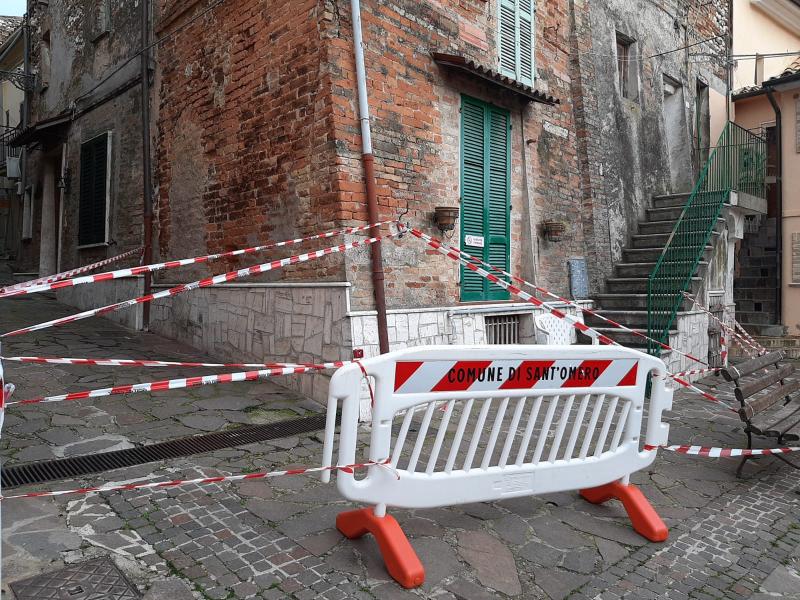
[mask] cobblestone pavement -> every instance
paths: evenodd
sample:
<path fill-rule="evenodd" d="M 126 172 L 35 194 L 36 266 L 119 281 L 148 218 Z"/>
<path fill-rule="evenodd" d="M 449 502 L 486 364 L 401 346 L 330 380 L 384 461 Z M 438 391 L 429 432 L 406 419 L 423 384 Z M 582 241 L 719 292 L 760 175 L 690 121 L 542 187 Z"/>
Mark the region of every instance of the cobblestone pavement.
<path fill-rule="evenodd" d="M 736 461 L 688 457 L 661 452 L 651 468 L 632 477 L 670 526 L 670 539 L 664 544 L 650 544 L 633 532 L 620 504 L 593 506 L 571 493 L 429 510 L 393 510 L 426 567 L 426 583 L 416 591 L 403 590 L 388 577 L 373 539 L 344 540 L 334 527 L 335 515 L 351 506 L 340 498 L 335 488 L 312 477 L 296 476 L 233 485 L 193 486 L 82 497 L 9 501 L 3 505 L 3 584 L 96 556 L 111 556 L 149 600 L 203 598 L 431 598 L 477 600 L 492 598 L 610 599 L 678 598 L 800 598 L 800 529 L 797 522 L 799 473 L 771 458 L 753 462 L 747 469 L 749 480 L 735 480 Z M 283 419 L 321 409 L 268 381 L 10 409 L 1 441 L 4 465 L 104 451 L 251 423 Z M 136 481 L 150 475 L 186 478 L 318 464 L 322 446 L 319 432 L 171 461 L 141 466 L 31 489 Z M 205 359 L 189 348 L 151 335 L 128 332 L 100 318 L 5 341 L 3 355 L 85 356 L 190 360 Z M 184 369 L 120 369 L 7 364 L 7 378 L 19 386 L 14 398 L 208 372 Z M 737 417 L 708 402 L 680 392 L 671 414 L 671 442 L 741 447 L 745 439 Z M 5 301 L 0 322 L 3 330 L 71 312 L 45 295 Z M 720 395 L 733 396 L 722 384 Z"/>

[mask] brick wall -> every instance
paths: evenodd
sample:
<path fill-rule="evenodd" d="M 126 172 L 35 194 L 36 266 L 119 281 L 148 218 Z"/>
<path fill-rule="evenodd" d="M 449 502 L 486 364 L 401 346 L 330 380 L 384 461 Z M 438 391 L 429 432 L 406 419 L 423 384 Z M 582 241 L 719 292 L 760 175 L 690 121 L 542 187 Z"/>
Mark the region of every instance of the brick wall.
<path fill-rule="evenodd" d="M 269 2 L 262 0 L 242 0 L 215 10 L 175 35 L 159 49 L 160 75 L 158 85 L 158 253 L 163 257 L 178 257 L 253 245 L 264 240 L 280 240 L 322 231 L 362 216 L 341 206 L 336 176 L 337 166 L 331 116 L 335 108 L 329 93 L 330 70 L 323 41 L 327 22 L 333 17 L 328 3 L 311 1 Z M 262 277 L 269 280 L 285 277 L 292 279 L 344 280 L 342 257 L 333 257 Z M 162 6 L 157 35 L 168 35 L 206 6 L 203 2 L 168 2 Z M 161 280 L 185 279 L 211 270 L 219 272 L 258 262 L 264 255 L 249 260 L 220 262 L 163 276 Z"/>
<path fill-rule="evenodd" d="M 536 15 L 536 51 L 537 87 L 561 99 L 561 106 L 526 105 L 512 94 L 469 76 L 449 72 L 435 65 L 429 53 L 436 51 L 462 54 L 489 68 L 497 69 L 496 32 L 496 2 L 471 1 L 426 3 L 392 0 L 367 0 L 362 6 L 366 58 L 381 216 L 387 218 L 408 207 L 410 223 L 434 233 L 432 214 L 436 205 L 459 205 L 459 138 L 461 93 L 473 96 L 510 110 L 512 129 L 511 220 L 513 270 L 563 293 L 566 289 L 566 257 L 584 254 L 584 239 L 580 225 L 580 179 L 571 96 L 568 52 L 569 28 L 564 26 L 567 2 L 542 3 Z M 459 302 L 458 267 L 441 257 L 422 252 L 418 243 L 406 240 L 384 246 L 387 269 L 387 295 L 390 308 L 447 305 Z M 341 167 L 339 175 L 353 193 L 347 197 L 363 216 L 365 198 L 361 184 L 360 139 L 357 133 L 355 86 L 349 10 L 341 10 L 332 25 L 339 34 L 330 43 L 330 60 L 342 67 L 333 72 L 335 134 Z M 354 284 L 353 299 L 355 309 L 372 306 L 368 263 L 352 259 L 347 266 Z M 545 218 L 561 219 L 573 224 L 565 242 L 556 244 L 543 241 L 536 234 L 537 224 Z"/>

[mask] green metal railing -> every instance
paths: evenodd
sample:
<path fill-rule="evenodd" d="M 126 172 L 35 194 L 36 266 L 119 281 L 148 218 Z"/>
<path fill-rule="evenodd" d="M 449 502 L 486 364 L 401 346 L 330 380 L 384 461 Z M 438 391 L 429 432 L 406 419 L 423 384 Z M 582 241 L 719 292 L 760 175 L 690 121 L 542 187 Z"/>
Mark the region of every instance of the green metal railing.
<path fill-rule="evenodd" d="M 729 200 L 732 190 L 762 198 L 766 198 L 766 142 L 764 138 L 729 121 L 705 164 L 659 259 L 648 279 L 648 337 L 667 344 L 670 329 L 684 300 L 682 293 L 689 290 L 693 276 L 704 254 L 724 205 Z M 648 344 L 649 354 L 660 356 L 660 347 L 651 340 Z"/>

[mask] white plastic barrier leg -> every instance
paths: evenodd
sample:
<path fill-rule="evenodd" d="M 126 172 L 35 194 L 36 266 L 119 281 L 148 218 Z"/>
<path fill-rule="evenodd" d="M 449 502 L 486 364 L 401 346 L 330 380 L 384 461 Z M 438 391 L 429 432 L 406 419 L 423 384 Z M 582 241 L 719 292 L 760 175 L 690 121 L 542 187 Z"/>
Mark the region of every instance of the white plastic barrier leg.
<path fill-rule="evenodd" d="M 671 408 L 672 392 L 665 387 L 666 369 L 661 360 L 630 349 L 614 346 L 511 346 L 422 347 L 400 351 L 362 361 L 366 374 L 374 378 L 375 399 L 368 450 L 368 460 L 389 464 L 369 467 L 365 476 L 344 472 L 337 473 L 337 487 L 346 498 L 375 506 L 339 514 L 336 525 L 347 537 L 355 538 L 370 532 L 375 536 L 390 574 L 404 587 L 418 587 L 424 580 L 424 569 L 396 520 L 386 514 L 386 507 L 427 508 L 579 489 L 584 498 L 595 503 L 614 498 L 621 499 L 637 532 L 653 541 L 664 541 L 668 530 L 641 492 L 627 481 L 630 474 L 651 465 L 657 453 L 640 449 L 645 445 L 658 446 L 667 442 L 668 426 L 661 421 L 662 412 Z M 355 363 L 337 371 L 331 381 L 328 409 L 330 425 L 340 404 L 342 412 L 339 440 L 339 464 L 357 463 L 360 383 L 364 373 Z M 325 463 L 331 465 L 334 441 L 333 427 L 326 432 Z M 643 418 L 647 378 L 653 381 L 645 425 Z"/>

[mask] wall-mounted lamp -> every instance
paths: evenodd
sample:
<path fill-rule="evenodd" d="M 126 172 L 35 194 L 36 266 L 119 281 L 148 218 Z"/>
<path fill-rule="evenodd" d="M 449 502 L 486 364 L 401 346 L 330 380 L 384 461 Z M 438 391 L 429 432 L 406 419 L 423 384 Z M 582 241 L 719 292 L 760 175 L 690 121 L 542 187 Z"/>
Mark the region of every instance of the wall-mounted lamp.
<path fill-rule="evenodd" d="M 63 173 L 59 178 L 56 183 L 56 187 L 64 192 L 64 194 L 69 194 L 71 187 L 71 173 L 69 169 L 70 168 L 66 168 Z"/>
<path fill-rule="evenodd" d="M 459 207 L 449 207 L 439 206 L 434 208 L 434 222 L 441 233 L 450 232 L 454 230 L 456 221 L 459 215 Z"/>

